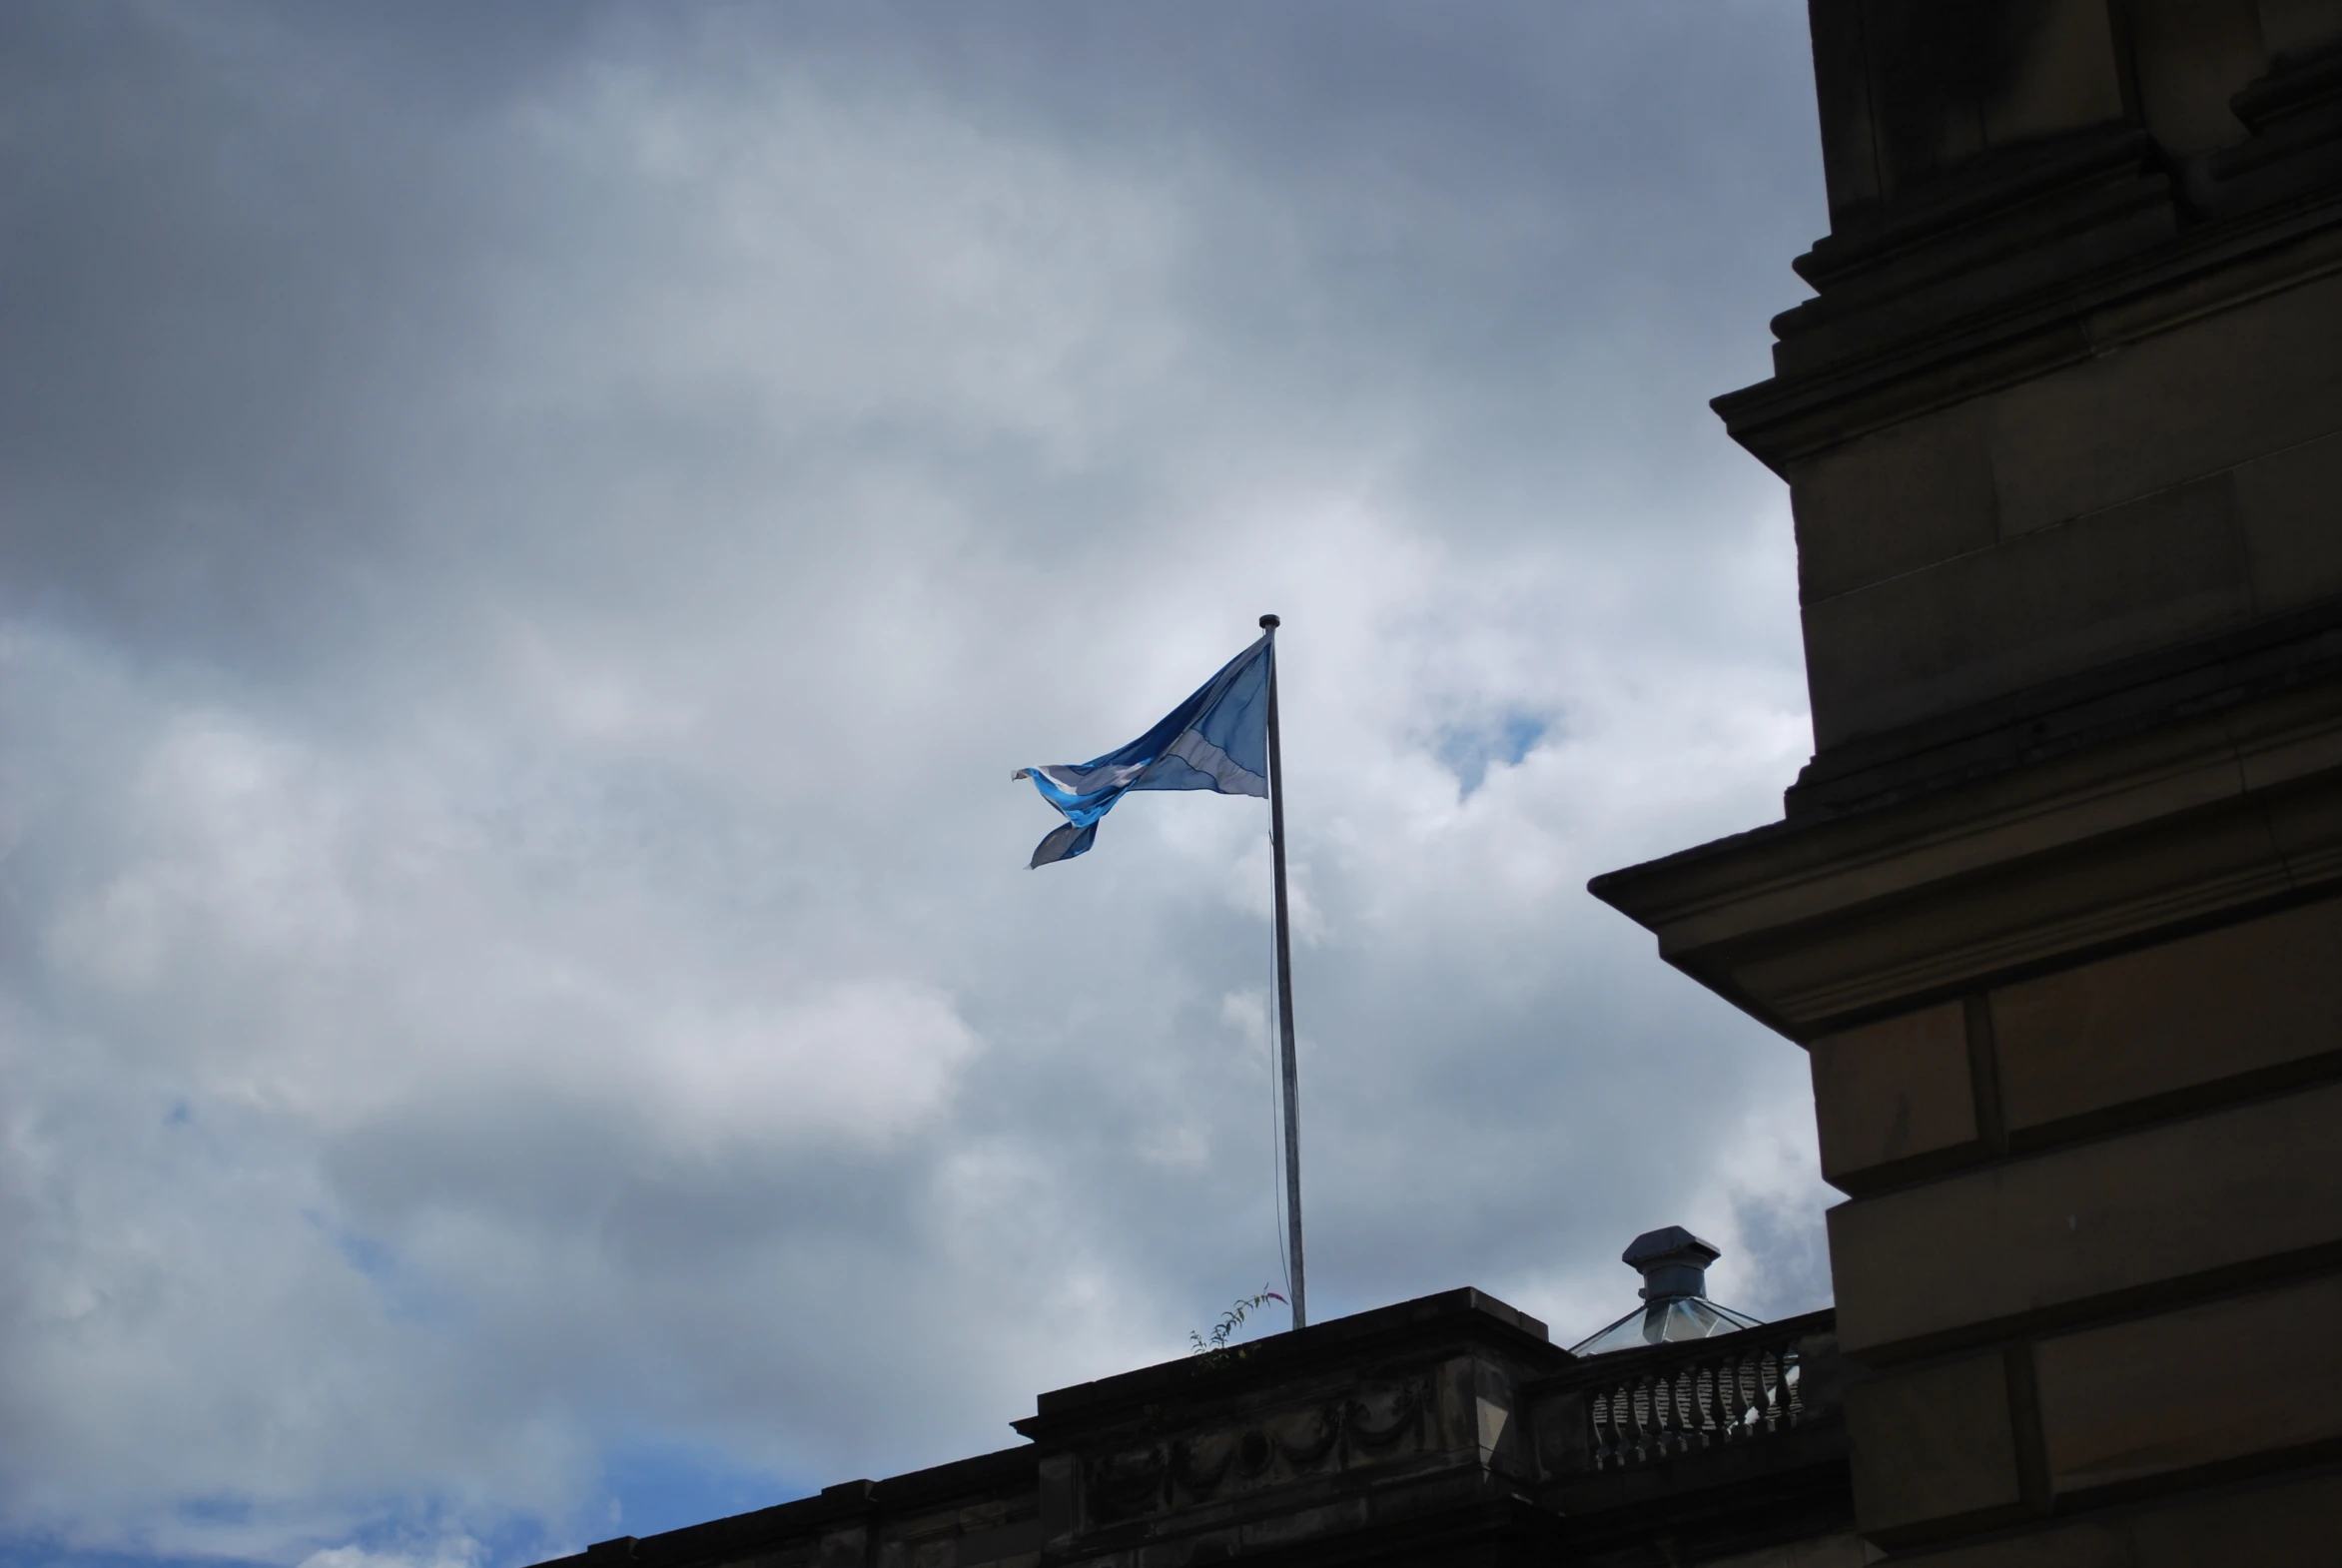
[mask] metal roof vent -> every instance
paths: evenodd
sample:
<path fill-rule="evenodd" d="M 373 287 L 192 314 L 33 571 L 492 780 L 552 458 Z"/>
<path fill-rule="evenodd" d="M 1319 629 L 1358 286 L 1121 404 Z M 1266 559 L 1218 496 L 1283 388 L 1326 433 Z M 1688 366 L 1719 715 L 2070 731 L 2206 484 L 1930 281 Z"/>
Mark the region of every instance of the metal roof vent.
<path fill-rule="evenodd" d="M 1573 1355 L 1593 1355 L 1665 1342 L 1704 1338 L 1759 1325 L 1760 1320 L 1706 1298 L 1705 1271 L 1721 1254 L 1720 1248 L 1680 1226 L 1669 1226 L 1638 1235 L 1622 1253 L 1622 1260 L 1640 1271 L 1645 1281 L 1639 1293 L 1645 1304 L 1570 1348 Z"/>

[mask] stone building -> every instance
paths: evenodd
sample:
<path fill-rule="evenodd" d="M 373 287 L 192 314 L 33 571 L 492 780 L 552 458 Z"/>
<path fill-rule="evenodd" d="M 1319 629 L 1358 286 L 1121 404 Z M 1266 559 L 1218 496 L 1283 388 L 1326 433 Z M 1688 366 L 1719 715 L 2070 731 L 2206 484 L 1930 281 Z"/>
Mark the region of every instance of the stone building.
<path fill-rule="evenodd" d="M 1655 932 L 1664 958 L 1810 1052 L 1825 1176 L 1849 1196 L 1830 1216 L 1836 1311 L 1747 1328 L 1715 1313 L 1713 1335 L 1574 1354 L 1505 1304 L 1464 1289 L 1041 1396 L 1022 1447 L 650 1538 L 601 1543 L 573 1568 L 1178 1568 L 1443 1562 L 1833 1568 L 1882 1559 L 1951 1568 L 2342 1563 L 2342 0 L 1810 0 L 1832 232 L 1794 265 L 1818 296 L 1776 319 L 1775 377 L 1717 400 L 1728 431 L 1791 486 L 1816 745 L 1778 823 L 1595 880 L 1594 893 Z M 1643 1248 L 1696 1273 L 1689 1236 Z"/>
<path fill-rule="evenodd" d="M 1826 1178 L 1850 1195 L 1829 1217 L 1856 1509 L 1862 1536 L 1901 1559 L 1954 1566 L 2342 1563 L 2342 0 L 1812 0 L 1831 232 L 1795 265 L 1819 296 L 1776 319 L 1775 377 L 1716 401 L 1730 432 L 1791 485 L 1816 748 L 1776 824 L 1597 879 L 1594 892 L 1655 932 L 1666 959 L 1810 1052 Z"/>

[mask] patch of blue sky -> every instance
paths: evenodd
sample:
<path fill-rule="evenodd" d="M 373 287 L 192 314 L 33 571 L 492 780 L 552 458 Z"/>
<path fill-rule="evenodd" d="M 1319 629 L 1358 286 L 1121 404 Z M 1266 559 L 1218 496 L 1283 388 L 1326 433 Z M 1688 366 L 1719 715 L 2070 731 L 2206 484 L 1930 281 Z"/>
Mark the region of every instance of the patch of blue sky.
<path fill-rule="evenodd" d="M 328 1239 L 349 1266 L 373 1284 L 390 1318 L 399 1321 L 418 1322 L 446 1321 L 453 1315 L 452 1304 L 401 1265 L 396 1253 L 387 1244 L 339 1224 L 324 1214 L 310 1209 L 303 1217 Z"/>
<path fill-rule="evenodd" d="M 637 1437 L 612 1445 L 604 1454 L 601 1494 L 609 1526 L 600 1536 L 651 1535 L 812 1495 L 820 1485 L 741 1463 L 713 1446 Z"/>
<path fill-rule="evenodd" d="M 581 1548 L 586 1542 L 574 1532 L 553 1531 L 543 1520 L 531 1517 L 516 1517 L 489 1528 L 474 1524 L 469 1532 L 479 1548 L 478 1561 L 482 1568 L 523 1568 Z"/>
<path fill-rule="evenodd" d="M 469 1543 L 453 1560 L 467 1559 L 482 1568 L 523 1568 L 610 1537 L 652 1535 L 809 1496 L 819 1484 L 742 1463 L 716 1447 L 644 1437 L 618 1441 L 605 1450 L 597 1493 L 574 1517 L 559 1523 L 519 1514 L 492 1521 L 466 1515 L 450 1502 L 413 1499 L 385 1507 L 373 1520 L 338 1539 L 310 1541 L 281 1561 L 116 1548 L 90 1550 L 39 1533 L 0 1537 L 0 1568 L 286 1568 L 316 1548 L 352 1545 L 371 1555 L 420 1562 L 448 1559 L 447 1542 Z M 181 1501 L 173 1511 L 188 1525 L 242 1526 L 253 1521 L 255 1504 L 241 1495 L 224 1494 Z"/>
<path fill-rule="evenodd" d="M 96 1550 L 72 1547 L 52 1537 L 37 1535 L 0 1536 L 0 1568 L 277 1568 L 272 1565 L 234 1557 L 169 1555 L 125 1550 Z"/>
<path fill-rule="evenodd" d="M 0 1536 L 0 1568 L 291 1568 L 324 1548 L 353 1547 L 371 1556 L 416 1563 L 472 1563 L 478 1568 L 525 1568 L 576 1548 L 584 1540 L 575 1528 L 553 1528 L 541 1519 L 516 1513 L 486 1520 L 449 1498 L 411 1497 L 386 1500 L 371 1519 L 330 1537 L 305 1536 L 298 1528 L 280 1534 L 281 1552 L 263 1559 L 227 1553 L 142 1549 L 135 1546 L 77 1547 L 56 1537 L 33 1532 Z M 242 1528 L 264 1520 L 262 1507 L 241 1494 L 221 1494 L 179 1501 L 172 1510 L 182 1525 Z"/>
<path fill-rule="evenodd" d="M 574 1551 L 585 1543 L 576 1530 L 553 1527 L 543 1518 L 516 1512 L 484 1517 L 474 1508 L 465 1508 L 454 1499 L 440 1496 L 404 1498 L 385 1506 L 377 1516 L 339 1540 L 317 1543 L 326 1546 L 352 1546 L 372 1556 L 420 1564 L 469 1563 L 481 1568 L 522 1568 Z"/>
<path fill-rule="evenodd" d="M 1457 778 L 1461 797 L 1467 798 L 1481 788 L 1492 765 L 1516 766 L 1548 736 L 1558 722 L 1551 717 L 1515 710 L 1473 725 L 1451 725 L 1440 731 L 1434 754 Z"/>

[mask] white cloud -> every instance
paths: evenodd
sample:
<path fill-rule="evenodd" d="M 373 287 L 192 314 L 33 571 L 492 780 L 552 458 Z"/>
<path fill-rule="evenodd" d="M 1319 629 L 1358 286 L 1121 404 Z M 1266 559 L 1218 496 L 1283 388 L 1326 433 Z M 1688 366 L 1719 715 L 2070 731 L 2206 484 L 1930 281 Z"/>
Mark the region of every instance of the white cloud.
<path fill-rule="evenodd" d="M 320 1549 L 302 1560 L 297 1568 L 475 1568 L 481 1557 L 480 1544 L 466 1536 L 439 1541 L 419 1550 L 371 1551 L 352 1545 Z"/>

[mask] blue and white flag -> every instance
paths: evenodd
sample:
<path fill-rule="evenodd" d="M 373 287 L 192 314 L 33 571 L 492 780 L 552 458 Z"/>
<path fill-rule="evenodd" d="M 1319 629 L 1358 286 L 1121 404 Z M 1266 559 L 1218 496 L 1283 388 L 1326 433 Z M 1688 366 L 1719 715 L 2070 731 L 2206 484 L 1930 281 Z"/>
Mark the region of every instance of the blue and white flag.
<path fill-rule="evenodd" d="M 1018 769 L 1013 779 L 1032 778 L 1042 796 L 1066 816 L 1068 822 L 1042 839 L 1029 865 L 1034 868 L 1083 854 L 1091 848 L 1098 823 L 1124 794 L 1133 790 L 1209 790 L 1225 794 L 1267 797 L 1267 710 L 1273 639 L 1264 634 L 1138 740 L 1087 763 Z"/>

